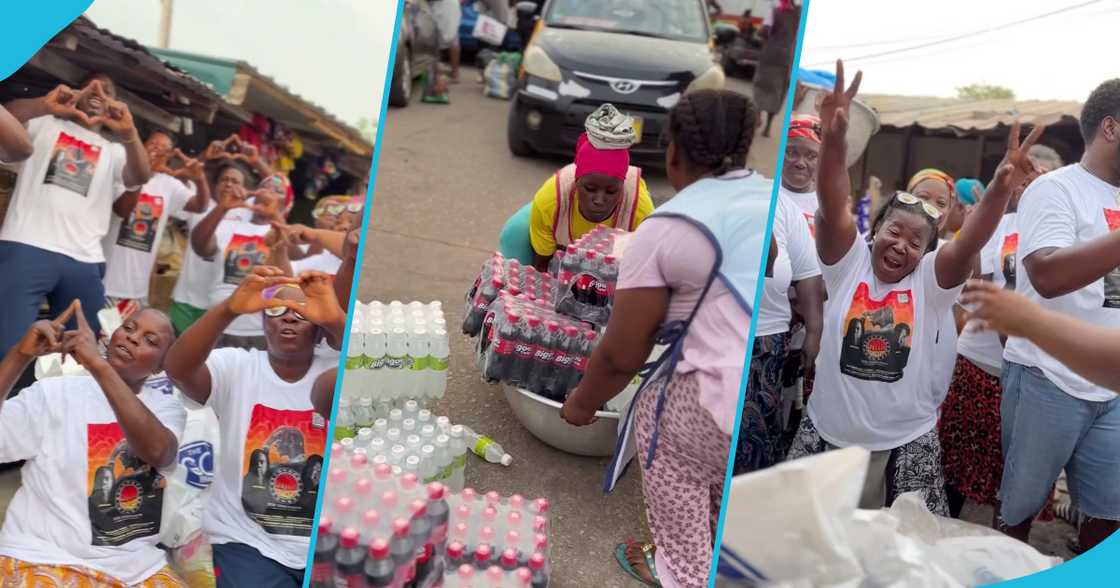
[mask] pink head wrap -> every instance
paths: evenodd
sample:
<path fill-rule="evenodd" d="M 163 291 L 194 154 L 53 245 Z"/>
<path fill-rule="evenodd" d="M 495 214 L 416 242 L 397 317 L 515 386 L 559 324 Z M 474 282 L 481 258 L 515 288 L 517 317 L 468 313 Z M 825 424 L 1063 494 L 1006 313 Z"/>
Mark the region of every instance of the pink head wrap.
<path fill-rule="evenodd" d="M 584 132 L 577 142 L 575 160 L 576 170 L 575 174 L 577 179 L 589 174 L 598 173 L 607 175 L 624 181 L 628 171 L 630 160 L 630 155 L 628 149 L 616 149 L 608 150 L 595 148 Z"/>

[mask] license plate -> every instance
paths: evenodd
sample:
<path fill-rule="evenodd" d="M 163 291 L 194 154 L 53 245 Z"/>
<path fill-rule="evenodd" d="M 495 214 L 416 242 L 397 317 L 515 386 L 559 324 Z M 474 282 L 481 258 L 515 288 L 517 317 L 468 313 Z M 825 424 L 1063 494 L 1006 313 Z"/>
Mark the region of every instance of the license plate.
<path fill-rule="evenodd" d="M 639 143 L 642 139 L 643 125 L 643 120 L 637 117 L 633 117 L 633 127 L 635 135 L 635 143 Z"/>

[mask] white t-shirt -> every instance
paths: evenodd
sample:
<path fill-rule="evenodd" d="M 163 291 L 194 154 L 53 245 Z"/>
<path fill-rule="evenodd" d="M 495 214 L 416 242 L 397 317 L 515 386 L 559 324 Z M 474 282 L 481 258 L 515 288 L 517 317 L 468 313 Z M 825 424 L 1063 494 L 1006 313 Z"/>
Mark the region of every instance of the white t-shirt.
<path fill-rule="evenodd" d="M 775 204 L 775 213 L 773 219 L 773 232 L 779 251 L 774 263 L 773 276 L 765 279 L 758 311 L 758 323 L 756 327 L 756 337 L 788 332 L 792 315 L 789 297 L 790 283 L 820 275 L 815 243 L 800 209 L 780 191 Z"/>
<path fill-rule="evenodd" d="M 127 157 L 124 147 L 72 122 L 47 115 L 29 120 L 26 126 L 34 147 L 33 155 L 17 167 L 18 176 L 6 217 L 0 230 L 0 240 L 17 242 L 68 256 L 80 262 L 99 263 L 105 260 L 101 241 L 109 230 L 113 202 L 125 191 L 123 172 Z"/>
<path fill-rule="evenodd" d="M 114 215 L 109 232 L 104 240 L 106 271 L 104 281 L 106 296 L 130 299 L 140 299 L 148 296 L 151 274 L 158 252 L 159 244 L 164 232 L 169 216 L 178 214 L 195 194 L 195 190 L 172 176 L 157 172 L 141 189 L 136 206 L 126 222 Z"/>
<path fill-rule="evenodd" d="M 214 544 L 241 543 L 257 548 L 263 555 L 288 567 L 300 569 L 305 568 L 310 534 L 312 530 L 327 433 L 325 421 L 314 413 L 310 398 L 313 381 L 323 372 L 338 365 L 338 354 L 316 354 L 310 370 L 300 382 L 285 382 L 274 373 L 265 351 L 234 348 L 222 348 L 212 351 L 206 363 L 211 375 L 212 390 L 206 406 L 212 407 L 218 418 L 222 451 L 218 459 L 210 498 L 202 526 Z"/>
<path fill-rule="evenodd" d="M 293 274 L 297 276 L 304 271 L 320 271 L 332 275 L 337 274 L 343 260 L 330 252 L 325 250 L 317 254 L 298 260 L 291 262 Z"/>
<path fill-rule="evenodd" d="M 790 201 L 794 203 L 809 226 L 811 235 L 815 238 L 815 215 L 819 207 L 819 200 L 816 192 L 799 193 L 791 191 L 781 186 L 778 194 L 787 196 Z"/>
<path fill-rule="evenodd" d="M 844 257 L 831 267 L 821 263 L 821 272 L 830 296 L 825 304 L 821 347 L 816 363 L 816 379 L 807 412 L 824 441 L 842 447 L 857 445 L 875 451 L 897 448 L 930 431 L 936 424 L 938 409 L 947 392 L 947 378 L 937 371 L 944 368 L 936 361 L 939 340 L 946 335 L 945 315 L 951 316 L 951 307 L 964 285 L 945 290 L 938 285 L 935 272 L 936 251 L 926 254 L 912 273 L 895 284 L 880 283 L 873 274 L 869 245 L 857 237 Z"/>
<path fill-rule="evenodd" d="M 197 255 L 189 244 L 186 248 L 172 297 L 174 301 L 202 309 L 209 308 L 211 291 L 218 278 L 217 274 L 218 264 L 212 263 Z M 171 215 L 187 222 L 188 230 L 192 232 L 217 204 L 211 200 L 203 213 L 182 212 Z M 226 214 L 225 219 L 248 221 L 252 212 L 246 209 L 235 209 Z"/>
<path fill-rule="evenodd" d="M 992 275 L 992 283 L 1005 288 L 1015 290 L 1015 258 L 1018 245 L 1017 213 L 1010 213 L 1003 216 L 993 236 L 981 251 L 981 275 Z M 957 350 L 959 354 L 990 374 L 997 377 L 1001 374 L 1004 350 L 998 334 L 992 330 L 976 332 L 974 321 L 969 321 L 958 338 Z"/>
<path fill-rule="evenodd" d="M 9 505 L 0 534 L 0 554 L 29 562 L 54 565 L 78 565 L 102 571 L 130 585 L 140 583 L 168 564 L 165 553 L 157 548 L 166 479 L 129 452 L 125 436 L 101 388 L 91 376 L 45 378 L 4 403 L 0 411 L 0 462 L 27 460 L 21 471 L 22 482 Z M 172 395 L 146 386 L 137 397 L 177 438 L 181 436 L 186 421 L 185 409 Z"/>
<path fill-rule="evenodd" d="M 266 262 L 269 252 L 268 248 L 264 243 L 264 237 L 272 228 L 267 224 L 256 224 L 246 221 L 225 219 L 220 222 L 215 231 L 215 236 L 220 254 L 210 263 L 217 268 L 215 274 L 216 279 L 209 293 L 209 301 L 206 307 L 213 307 L 229 297 L 255 266 Z M 224 333 L 235 336 L 263 336 L 263 325 L 260 313 L 237 316 Z"/>
<path fill-rule="evenodd" d="M 1108 328 L 1120 328 L 1120 268 L 1081 290 L 1047 300 L 1036 292 L 1022 263 L 1022 259 L 1043 248 L 1063 248 L 1097 239 L 1120 226 L 1120 204 L 1118 200 L 1118 188 L 1092 175 L 1079 164 L 1072 164 L 1044 175 L 1031 183 L 1022 197 L 1018 213 L 1019 247 L 1016 263 L 1016 291 L 1045 308 L 1064 313 L 1091 324 Z M 1088 401 L 1106 401 L 1115 398 L 1116 394 L 1081 377 L 1027 340 L 1011 337 L 1007 342 L 1004 356 L 1008 361 L 1039 368 L 1050 381 L 1071 396 Z"/>

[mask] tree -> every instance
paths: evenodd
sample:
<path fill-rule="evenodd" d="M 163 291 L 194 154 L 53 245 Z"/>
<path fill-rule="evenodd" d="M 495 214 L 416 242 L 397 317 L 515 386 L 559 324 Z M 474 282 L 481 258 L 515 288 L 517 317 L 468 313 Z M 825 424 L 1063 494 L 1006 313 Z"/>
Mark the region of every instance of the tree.
<path fill-rule="evenodd" d="M 961 99 L 969 100 L 1015 99 L 1015 94 L 1011 89 L 997 85 L 979 84 L 972 84 L 957 88 L 957 97 Z"/>
<path fill-rule="evenodd" d="M 361 117 L 358 121 L 356 125 L 355 125 L 357 129 L 366 140 L 372 144 L 376 141 L 377 122 L 365 117 Z"/>

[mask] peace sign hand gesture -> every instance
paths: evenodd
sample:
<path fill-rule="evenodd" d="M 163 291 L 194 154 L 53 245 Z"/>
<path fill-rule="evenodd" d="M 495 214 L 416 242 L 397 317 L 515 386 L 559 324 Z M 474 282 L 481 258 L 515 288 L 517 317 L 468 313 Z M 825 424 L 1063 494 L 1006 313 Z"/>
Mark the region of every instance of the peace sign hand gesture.
<path fill-rule="evenodd" d="M 76 299 L 63 313 L 53 320 L 42 320 L 34 322 L 25 335 L 17 344 L 15 348 L 16 353 L 28 360 L 52 353 L 58 353 L 61 349 L 61 342 L 64 331 L 64 326 L 76 312 L 80 310 L 80 304 Z"/>
<path fill-rule="evenodd" d="M 848 126 L 848 115 L 850 105 L 857 93 L 862 79 L 862 72 L 858 71 L 855 76 L 850 87 L 845 91 L 845 74 L 842 60 L 837 60 L 836 71 L 836 80 L 833 91 L 824 95 L 820 108 L 820 116 L 822 127 L 823 141 L 845 141 L 845 136 Z"/>
<path fill-rule="evenodd" d="M 1013 188 L 1039 176 L 1042 172 L 1029 157 L 1029 150 L 1042 135 L 1046 127 L 1045 125 L 1036 125 L 1025 139 L 1020 144 L 1020 122 L 1016 119 L 1012 124 L 1008 140 L 1008 146 L 1003 160 L 997 168 L 994 180 L 1000 187 L 1009 191 Z"/>

